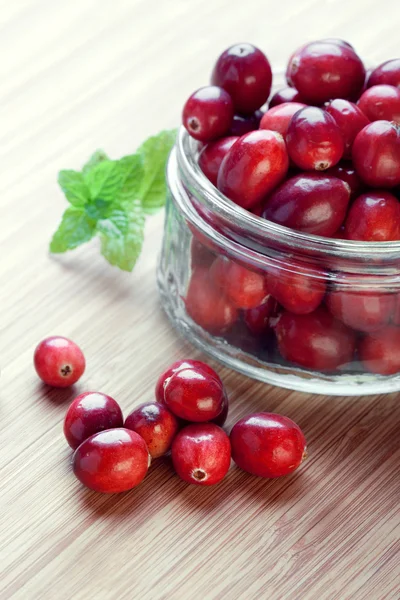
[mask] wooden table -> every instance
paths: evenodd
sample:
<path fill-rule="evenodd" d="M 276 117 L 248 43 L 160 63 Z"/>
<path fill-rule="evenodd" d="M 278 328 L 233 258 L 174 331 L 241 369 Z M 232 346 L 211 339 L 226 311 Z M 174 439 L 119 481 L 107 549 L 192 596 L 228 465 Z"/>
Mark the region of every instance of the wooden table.
<path fill-rule="evenodd" d="M 155 267 L 163 221 L 162 213 L 148 221 L 144 251 L 132 275 L 110 268 L 99 255 L 96 242 L 57 260 L 48 256 L 48 243 L 66 204 L 56 182 L 59 168 L 79 168 L 95 148 L 102 147 L 114 158 L 133 151 L 146 136 L 178 123 L 181 104 L 190 91 L 206 83 L 215 56 L 231 42 L 247 40 L 261 46 L 276 65 L 283 66 L 291 50 L 307 39 L 331 36 L 347 37 L 372 62 L 398 56 L 398 2 L 367 0 L 260 2 L 186 0 L 75 0 L 68 2 L 49 0 L 1 0 L 0 4 L 1 200 L 0 234 L 1 310 L 0 472 L 1 480 L 0 541 L 0 599 L 161 599 L 376 600 L 399 599 L 400 404 L 396 395 L 355 398 L 312 396 L 261 385 L 215 364 L 226 383 L 233 405 L 227 426 L 248 412 L 265 409 L 286 414 L 302 425 L 309 442 L 309 459 L 294 476 L 272 481 L 253 478 L 233 467 L 223 484 L 207 490 L 186 485 L 175 476 L 167 461 L 156 462 L 142 486 L 130 493 L 114 496 L 100 495 L 82 488 L 70 471 L 71 454 L 62 435 L 62 421 L 68 403 L 78 391 L 100 390 L 117 397 L 126 412 L 139 403 L 153 398 L 154 381 L 161 370 L 176 358 L 201 356 L 173 332 L 161 309 L 155 285 Z M 33 349 L 40 338 L 57 333 L 72 337 L 85 349 L 88 369 L 75 391 L 50 391 L 39 383 L 32 366 Z"/>

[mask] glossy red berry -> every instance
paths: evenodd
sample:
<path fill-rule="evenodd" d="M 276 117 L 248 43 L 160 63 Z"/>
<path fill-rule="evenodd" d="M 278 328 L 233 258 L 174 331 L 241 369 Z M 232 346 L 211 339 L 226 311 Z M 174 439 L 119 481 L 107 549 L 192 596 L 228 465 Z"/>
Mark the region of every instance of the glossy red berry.
<path fill-rule="evenodd" d="M 353 144 L 352 155 L 353 163 L 356 170 L 363 182 L 372 187 L 378 187 L 389 188 L 400 185 L 400 126 L 388 121 L 376 121 L 371 123 L 358 133 Z"/>
<path fill-rule="evenodd" d="M 164 405 L 157 402 L 147 402 L 135 408 L 128 416 L 125 421 L 124 427 L 137 433 L 144 439 L 151 457 L 154 459 L 166 454 L 169 450 L 173 440 L 179 429 L 179 424 L 177 419 Z"/>
<path fill-rule="evenodd" d="M 254 308 L 243 310 L 243 320 L 250 331 L 254 336 L 260 337 L 262 336 L 271 329 L 278 314 L 278 304 L 275 298 L 270 295 L 269 294 L 262 304 Z"/>
<path fill-rule="evenodd" d="M 213 264 L 210 270 L 210 278 L 214 285 L 222 291 L 236 307 L 245 309 L 258 307 L 264 301 L 267 296 L 267 292 L 266 279 L 264 275 L 248 269 L 234 261 L 224 257 L 219 256 Z"/>
<path fill-rule="evenodd" d="M 357 197 L 351 206 L 344 225 L 346 238 L 350 240 L 383 242 L 400 240 L 400 203 L 394 195 L 386 191 L 369 191 Z"/>
<path fill-rule="evenodd" d="M 288 311 L 282 312 L 275 330 L 280 354 L 287 360 L 307 369 L 330 372 L 352 361 L 356 340 L 354 332 L 332 316 L 324 307 L 320 306 L 316 311 L 307 315 L 297 315 Z"/>
<path fill-rule="evenodd" d="M 337 98 L 350 99 L 357 98 L 363 86 L 365 78 L 365 67 L 353 48 L 347 44 L 326 40 L 322 40 L 305 44 L 291 56 L 287 69 L 286 76 L 289 84 L 294 86 L 299 92 L 305 103 L 322 104 L 327 101 Z"/>
<path fill-rule="evenodd" d="M 400 58 L 388 60 L 377 67 L 371 72 L 367 83 L 367 87 L 370 87 L 378 85 L 389 85 L 394 86 L 400 88 Z"/>
<path fill-rule="evenodd" d="M 229 470 L 231 458 L 231 448 L 229 438 L 221 428 L 212 423 L 191 424 L 180 431 L 174 440 L 171 451 L 174 469 L 181 479 L 189 483 L 200 485 L 212 485 L 221 481 Z"/>
<path fill-rule="evenodd" d="M 146 445 L 142 437 L 133 431 L 123 428 L 116 428 L 97 433 L 85 440 L 76 450 L 73 457 L 73 468 L 75 476 L 86 486 L 95 491 L 106 493 L 117 493 L 127 491 L 139 484 L 145 477 L 151 459 Z"/>
<path fill-rule="evenodd" d="M 387 327 L 374 333 L 367 335 L 360 341 L 359 348 L 359 356 L 365 368 L 369 371 L 373 373 L 387 376 L 397 374 L 400 370 L 400 328 L 394 327 Z"/>
<path fill-rule="evenodd" d="M 121 427 L 123 426 L 123 417 L 121 409 L 118 403 L 111 397 L 105 394 L 96 392 L 86 392 L 78 396 L 71 404 L 65 416 L 63 430 L 67 441 L 70 447 L 75 449 L 86 439 L 94 434 L 104 430 Z"/>
<path fill-rule="evenodd" d="M 344 152 L 345 158 L 351 158 L 351 149 L 356 136 L 370 121 L 357 105 L 347 100 L 336 99 L 331 101 L 325 106 L 325 110 L 333 117 L 338 126 L 343 138 L 345 147 Z"/>
<path fill-rule="evenodd" d="M 239 43 L 230 47 L 221 54 L 216 63 L 212 75 L 212 83 L 225 89 L 232 98 L 236 112 L 243 114 L 251 114 L 262 106 L 267 100 L 270 93 L 272 78 L 272 73 L 269 61 L 259 49 L 249 43 Z"/>
<path fill-rule="evenodd" d="M 164 403 L 165 396 L 164 395 L 164 389 L 166 384 L 171 377 L 171 376 L 180 371 L 187 369 L 193 369 L 197 372 L 203 372 L 207 376 L 215 379 L 222 387 L 222 381 L 215 370 L 207 364 L 201 361 L 190 359 L 183 359 L 175 362 L 162 372 L 157 381 L 155 391 L 155 395 L 157 402 Z"/>
<path fill-rule="evenodd" d="M 307 314 L 314 311 L 321 303 L 325 295 L 326 289 L 326 279 L 323 273 L 315 267 L 309 265 L 305 266 L 295 261 L 290 261 L 278 267 L 271 268 L 268 274 L 267 284 L 268 290 L 275 299 L 286 309 L 296 314 Z"/>
<path fill-rule="evenodd" d="M 260 477 L 273 478 L 288 475 L 298 468 L 306 456 L 306 441 L 303 433 L 298 425 L 287 417 L 272 413 L 263 412 L 249 415 L 236 423 L 232 429 L 230 436 L 233 460 L 240 468 L 247 472 Z"/>
<path fill-rule="evenodd" d="M 344 141 L 339 128 L 332 116 L 325 111 L 319 108 L 310 106 L 302 109 L 294 114 L 288 126 L 286 137 L 286 142 L 289 155 L 292 161 L 300 168 L 306 170 L 325 170 L 337 164 L 343 155 L 344 149 Z"/>
<path fill-rule="evenodd" d="M 228 416 L 229 410 L 229 400 L 227 395 L 225 391 L 224 398 L 223 407 L 221 413 L 216 417 L 209 422 L 213 423 L 221 427 L 224 425 Z"/>
<path fill-rule="evenodd" d="M 289 102 L 302 103 L 302 98 L 298 91 L 293 87 L 287 87 L 277 91 L 275 94 L 274 94 L 269 102 L 269 107 L 270 109 L 278 105 Z"/>
<path fill-rule="evenodd" d="M 201 169 L 208 179 L 217 187 L 217 181 L 219 169 L 222 161 L 232 146 L 237 141 L 238 137 L 234 136 L 226 137 L 206 145 L 202 150 L 199 156 L 198 162 Z"/>
<path fill-rule="evenodd" d="M 340 179 L 349 185 L 351 192 L 351 198 L 355 198 L 362 192 L 364 185 L 360 178 L 356 172 L 352 164 L 344 161 L 345 162 L 341 162 L 325 172 L 326 174 Z"/>
<path fill-rule="evenodd" d="M 260 121 L 264 113 L 263 111 L 257 109 L 253 114 L 246 116 L 238 115 L 234 115 L 233 122 L 229 133 L 232 136 L 238 136 L 240 137 L 246 134 L 259 128 Z"/>
<path fill-rule="evenodd" d="M 193 236 L 191 243 L 191 268 L 194 269 L 197 267 L 201 267 L 206 268 L 210 267 L 215 259 L 215 255 L 213 251 Z"/>
<path fill-rule="evenodd" d="M 78 345 L 69 339 L 61 336 L 52 336 L 41 341 L 34 351 L 34 365 L 37 373 L 41 380 L 50 386 L 64 388 L 72 385 L 78 381 L 84 372 L 85 368 L 85 359 L 81 350 Z"/>
<path fill-rule="evenodd" d="M 287 102 L 271 108 L 265 113 L 260 122 L 260 129 L 265 129 L 279 132 L 284 138 L 288 130 L 289 124 L 294 114 L 306 106 L 305 104 L 294 102 Z"/>
<path fill-rule="evenodd" d="M 324 174 L 307 174 L 303 173 L 295 176 L 283 183 L 268 199 L 264 210 L 263 217 L 274 222 L 296 230 L 311 234 L 323 236 L 331 236 L 339 229 L 345 218 L 350 195 L 350 187 L 344 181 Z"/>
<path fill-rule="evenodd" d="M 358 106 L 367 117 L 371 121 L 385 120 L 394 122 L 400 125 L 400 86 L 399 88 L 389 85 L 376 85 L 365 90 L 358 101 Z"/>
<path fill-rule="evenodd" d="M 183 124 L 191 136 L 200 141 L 205 142 L 209 142 L 227 134 L 232 124 L 234 112 L 233 103 L 228 93 L 222 88 L 215 86 L 208 86 L 199 89 L 190 96 L 183 108 L 182 119 Z"/>
<path fill-rule="evenodd" d="M 287 173 L 289 162 L 284 139 L 279 133 L 265 130 L 258 130 L 242 136 L 231 148 L 221 164 L 218 176 L 218 189 L 235 203 L 244 208 L 250 209 L 257 204 L 273 189 L 281 182 Z"/>

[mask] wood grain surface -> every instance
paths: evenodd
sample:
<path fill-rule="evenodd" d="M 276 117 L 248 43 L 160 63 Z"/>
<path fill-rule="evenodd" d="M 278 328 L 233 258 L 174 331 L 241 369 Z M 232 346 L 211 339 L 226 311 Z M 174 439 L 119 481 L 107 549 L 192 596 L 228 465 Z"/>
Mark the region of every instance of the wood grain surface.
<path fill-rule="evenodd" d="M 177 358 L 202 356 L 171 329 L 161 309 L 156 290 L 155 271 L 164 214 L 148 219 L 144 251 L 132 275 L 110 268 L 100 256 L 96 242 L 59 259 L 48 256 L 48 242 L 66 205 L 56 183 L 59 168 L 79 168 L 96 148 L 102 147 L 114 158 L 133 151 L 146 136 L 178 123 L 182 103 L 190 91 L 206 83 L 216 54 L 234 41 L 251 41 L 263 48 L 276 66 L 283 66 L 291 51 L 306 40 L 330 36 L 347 38 L 372 63 L 399 55 L 399 0 L 292 0 L 284 2 L 253 0 L 71 0 L 0 0 L 0 167 L 0 274 L 1 377 L 0 382 L 0 596 L 1 600 L 133 599 L 398 600 L 400 596 L 400 475 L 400 403 L 397 395 L 349 398 L 314 396 L 268 387 L 214 364 L 228 386 L 232 406 L 227 428 L 239 417 L 256 410 L 278 411 L 298 421 L 309 441 L 309 459 L 294 476 L 271 481 L 254 478 L 233 467 L 223 483 L 209 490 L 186 485 L 175 476 L 167 460 L 155 462 L 143 484 L 132 492 L 115 496 L 100 495 L 82 488 L 70 470 L 71 454 L 62 435 L 62 420 L 69 401 L 81 390 L 100 390 L 115 396 L 126 412 L 140 402 L 152 399 L 155 380 L 161 370 Z M 85 349 L 88 370 L 74 390 L 59 392 L 40 385 L 32 367 L 33 348 L 42 337 L 59 333 L 73 338 Z"/>

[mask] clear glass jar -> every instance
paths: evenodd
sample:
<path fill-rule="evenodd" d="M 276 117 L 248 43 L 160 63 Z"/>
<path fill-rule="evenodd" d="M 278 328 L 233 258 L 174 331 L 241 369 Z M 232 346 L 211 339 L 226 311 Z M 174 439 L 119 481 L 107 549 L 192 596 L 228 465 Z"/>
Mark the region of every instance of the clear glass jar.
<path fill-rule="evenodd" d="M 197 346 L 225 364 L 251 377 L 273 384 L 302 391 L 341 395 L 372 394 L 400 390 L 400 242 L 376 243 L 353 242 L 304 234 L 269 222 L 236 205 L 220 193 L 201 172 L 197 162 L 200 146 L 181 129 L 167 168 L 168 193 L 163 244 L 158 269 L 158 284 L 164 308 L 175 328 Z"/>

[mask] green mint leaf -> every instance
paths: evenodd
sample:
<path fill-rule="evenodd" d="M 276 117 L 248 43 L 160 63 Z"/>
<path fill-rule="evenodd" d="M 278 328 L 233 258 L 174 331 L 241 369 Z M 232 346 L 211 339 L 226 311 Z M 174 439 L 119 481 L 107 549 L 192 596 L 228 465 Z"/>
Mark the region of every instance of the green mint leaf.
<path fill-rule="evenodd" d="M 102 199 L 97 199 L 86 204 L 84 208 L 88 217 L 93 220 L 97 221 L 101 219 L 107 218 L 107 216 L 110 210 L 111 203 L 106 201 Z"/>
<path fill-rule="evenodd" d="M 118 161 L 118 165 L 120 172 L 122 181 L 122 185 L 116 200 L 120 204 L 124 206 L 128 205 L 137 199 L 141 185 L 142 180 L 144 173 L 143 160 L 140 154 L 135 154 L 124 157 Z"/>
<path fill-rule="evenodd" d="M 97 231 L 100 237 L 101 243 L 101 252 L 110 264 L 116 266 L 125 271 L 132 271 L 141 251 L 143 242 L 145 217 L 143 210 L 139 202 L 133 202 L 129 210 L 125 210 L 117 207 L 111 210 L 107 219 L 100 220 L 97 225 Z"/>
<path fill-rule="evenodd" d="M 82 170 L 83 175 L 87 175 L 88 172 L 94 167 L 101 162 L 108 160 L 109 160 L 108 156 L 106 154 L 103 150 L 97 150 L 91 157 L 87 163 L 84 166 Z"/>
<path fill-rule="evenodd" d="M 50 252 L 55 253 L 62 253 L 68 250 L 71 250 L 84 243 L 89 241 L 95 233 L 96 225 L 95 221 L 89 218 L 84 209 L 74 207 L 70 207 L 65 211 L 58 229 L 55 233 L 50 244 Z"/>
<path fill-rule="evenodd" d="M 166 197 L 166 189 L 165 172 L 167 160 L 170 152 L 176 140 L 177 130 L 167 130 L 162 132 L 155 136 L 151 137 L 144 142 L 137 152 L 142 158 L 144 171 L 139 192 L 139 197 L 141 200 L 144 211 L 149 214 L 153 213 L 158 209 L 164 206 Z"/>
<path fill-rule="evenodd" d="M 91 199 L 94 200 L 99 198 L 107 202 L 112 202 L 121 189 L 122 182 L 122 178 L 120 170 L 118 166 L 118 161 L 104 160 L 95 165 L 85 173 L 84 177 L 89 190 Z"/>
<path fill-rule="evenodd" d="M 58 182 L 68 201 L 74 206 L 83 206 L 89 200 L 90 196 L 89 190 L 82 173 L 72 170 L 63 170 L 59 172 L 58 178 Z"/>

